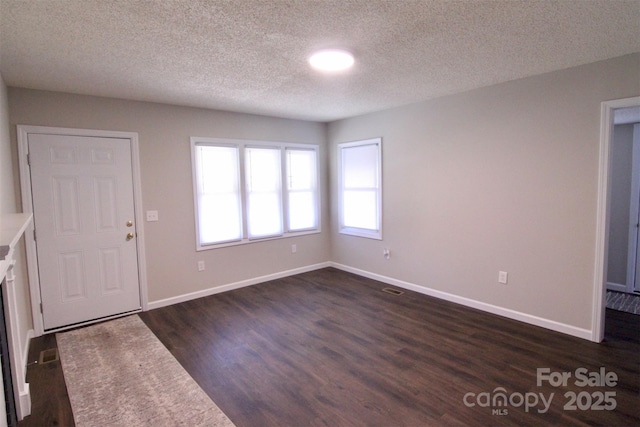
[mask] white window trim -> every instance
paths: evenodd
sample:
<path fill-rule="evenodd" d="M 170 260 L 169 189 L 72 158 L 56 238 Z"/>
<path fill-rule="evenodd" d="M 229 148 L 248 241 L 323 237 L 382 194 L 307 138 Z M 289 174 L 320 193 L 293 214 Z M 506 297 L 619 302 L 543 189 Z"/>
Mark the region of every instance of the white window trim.
<path fill-rule="evenodd" d="M 337 144 L 338 166 L 338 199 L 339 233 L 342 234 L 372 239 L 378 240 L 382 240 L 382 222 L 383 224 L 382 212 L 382 138 L 374 138 L 370 139 Z M 342 148 L 348 148 L 367 145 L 377 145 L 377 182 L 378 194 L 376 207 L 377 211 L 378 225 L 378 229 L 374 230 L 352 227 L 348 227 L 343 224 L 343 175 Z"/>
<path fill-rule="evenodd" d="M 196 250 L 201 251 L 287 238 L 321 233 L 322 214 L 321 203 L 320 154 L 319 145 L 311 144 L 250 140 L 245 140 L 224 138 L 190 137 L 190 143 L 192 168 L 192 179 L 194 210 Z M 200 244 L 196 164 L 196 145 L 234 146 L 239 148 L 240 173 L 242 226 L 242 239 L 227 242 L 207 244 Z M 281 149 L 281 164 L 283 181 L 282 186 L 283 234 L 280 235 L 248 239 L 247 234 L 247 226 L 245 180 L 244 150 L 246 147 L 277 148 Z M 316 152 L 316 172 L 317 176 L 316 187 L 316 208 L 317 228 L 295 231 L 288 231 L 288 193 L 285 187 L 286 169 L 286 149 L 293 149 L 312 150 Z"/>

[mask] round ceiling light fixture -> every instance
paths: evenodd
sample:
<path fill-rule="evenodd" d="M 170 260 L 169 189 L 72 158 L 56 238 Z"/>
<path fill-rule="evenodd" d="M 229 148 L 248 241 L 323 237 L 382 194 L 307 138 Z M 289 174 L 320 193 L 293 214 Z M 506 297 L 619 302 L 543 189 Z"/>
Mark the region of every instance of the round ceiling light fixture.
<path fill-rule="evenodd" d="M 343 71 L 353 66 L 354 62 L 354 58 L 352 54 L 346 50 L 336 49 L 325 49 L 316 52 L 309 57 L 308 61 L 313 68 L 321 71 L 330 72 Z"/>

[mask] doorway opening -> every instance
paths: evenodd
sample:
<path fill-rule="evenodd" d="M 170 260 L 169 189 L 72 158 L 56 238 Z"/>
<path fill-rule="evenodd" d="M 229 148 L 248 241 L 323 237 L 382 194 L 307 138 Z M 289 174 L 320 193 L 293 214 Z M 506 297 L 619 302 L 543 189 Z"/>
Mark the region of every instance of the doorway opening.
<path fill-rule="evenodd" d="M 640 292 L 640 254 L 638 250 L 640 226 L 640 106 L 616 109 L 613 113 L 613 125 L 610 144 L 610 176 L 609 207 L 610 211 L 607 273 L 607 290 L 628 293 Z"/>
<path fill-rule="evenodd" d="M 612 218 L 612 211 L 611 204 L 614 197 L 612 186 L 614 180 L 612 163 L 615 159 L 612 150 L 616 116 L 620 116 L 640 106 L 640 97 L 634 97 L 616 100 L 606 101 L 601 104 L 601 127 L 599 165 L 598 200 L 596 234 L 596 247 L 592 325 L 592 341 L 599 342 L 604 339 L 606 302 L 605 297 L 607 288 L 610 256 L 613 264 L 619 260 L 613 260 L 614 252 L 610 253 L 609 242 L 613 234 L 610 229 Z M 628 218 L 633 218 L 633 214 L 630 213 Z M 635 219 L 640 218 L 636 212 Z M 640 195 L 637 203 L 640 205 Z M 627 240 L 627 249 L 630 244 Z M 640 148 L 638 152 L 640 160 Z M 627 236 L 633 235 L 627 232 Z M 629 191 L 629 201 L 631 199 Z M 636 241 L 638 240 L 636 232 Z M 627 282 L 625 278 L 625 287 Z"/>

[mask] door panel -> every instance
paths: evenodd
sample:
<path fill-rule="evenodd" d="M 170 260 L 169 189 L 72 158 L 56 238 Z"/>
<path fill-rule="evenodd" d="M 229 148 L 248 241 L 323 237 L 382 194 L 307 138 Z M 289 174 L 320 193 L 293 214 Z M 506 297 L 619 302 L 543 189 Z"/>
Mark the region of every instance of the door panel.
<path fill-rule="evenodd" d="M 50 178 L 52 182 L 53 212 L 56 227 L 55 231 L 58 236 L 67 235 L 76 235 L 81 234 L 79 205 L 78 194 L 78 183 L 76 177 L 55 176 Z"/>
<path fill-rule="evenodd" d="M 83 267 L 84 265 L 83 252 L 58 253 L 58 265 L 60 278 L 61 290 L 60 295 L 63 302 L 67 302 L 82 299 L 86 299 L 86 285 L 84 278 L 86 275 Z"/>
<path fill-rule="evenodd" d="M 41 297 L 45 330 L 87 321 L 139 309 L 140 305 L 136 239 L 126 239 L 129 232 L 135 236 L 135 223 L 130 139 L 116 138 L 29 134 L 28 139 L 31 174 L 33 206 Z"/>

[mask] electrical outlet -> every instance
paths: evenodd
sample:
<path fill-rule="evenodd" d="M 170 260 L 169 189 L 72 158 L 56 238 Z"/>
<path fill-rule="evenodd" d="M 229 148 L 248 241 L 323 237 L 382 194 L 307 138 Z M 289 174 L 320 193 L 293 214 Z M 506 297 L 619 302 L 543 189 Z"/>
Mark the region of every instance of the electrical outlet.
<path fill-rule="evenodd" d="M 197 265 L 198 271 L 204 271 L 205 269 L 205 261 L 203 260 L 201 260 L 197 262 Z"/>
<path fill-rule="evenodd" d="M 499 271 L 498 280 L 499 283 L 503 284 L 507 284 L 508 280 L 508 273 L 504 271 Z"/>
<path fill-rule="evenodd" d="M 150 211 L 146 211 L 146 219 L 148 222 L 152 222 L 160 220 L 159 219 L 159 215 L 157 210 L 148 210 Z"/>
<path fill-rule="evenodd" d="M 291 253 L 297 253 L 297 246 L 296 244 L 292 244 L 291 247 Z"/>
<path fill-rule="evenodd" d="M 389 260 L 391 255 L 390 254 L 390 250 L 388 248 L 384 248 L 383 251 L 383 255 L 385 259 Z"/>

